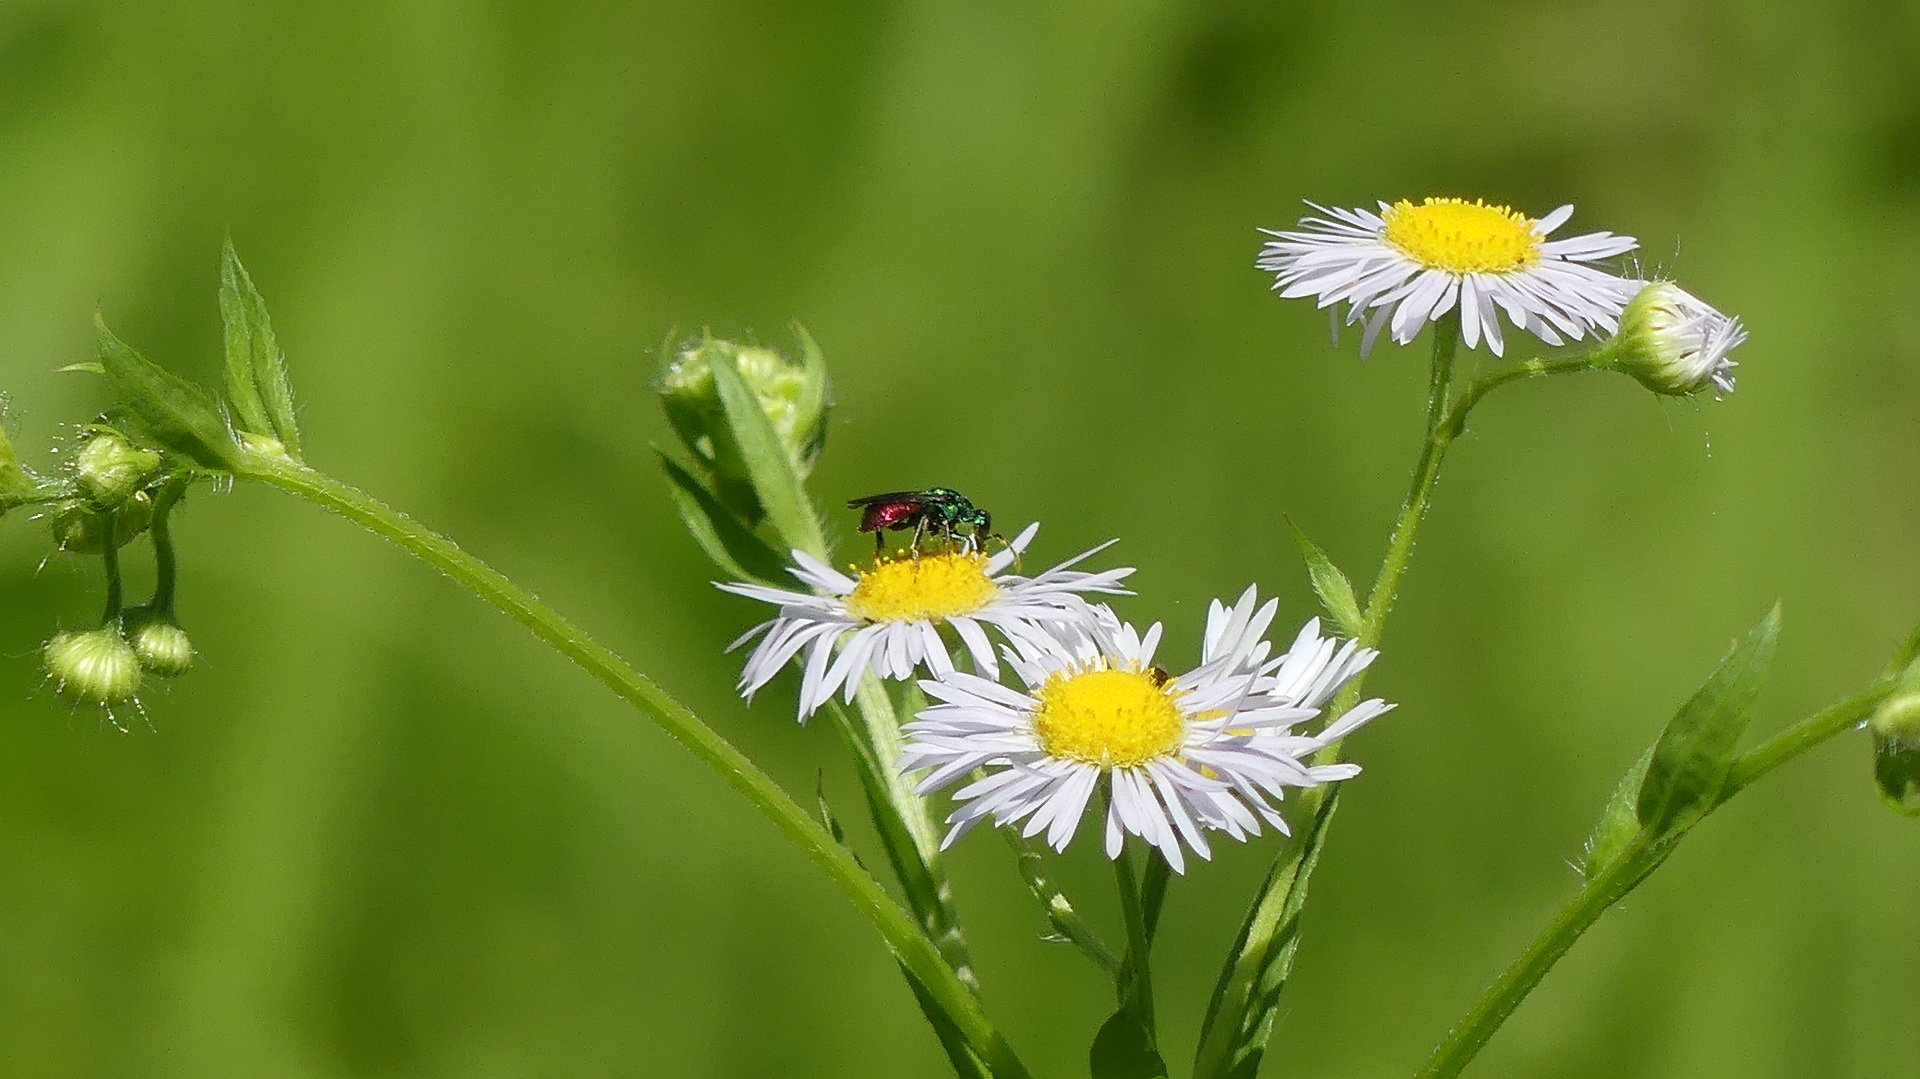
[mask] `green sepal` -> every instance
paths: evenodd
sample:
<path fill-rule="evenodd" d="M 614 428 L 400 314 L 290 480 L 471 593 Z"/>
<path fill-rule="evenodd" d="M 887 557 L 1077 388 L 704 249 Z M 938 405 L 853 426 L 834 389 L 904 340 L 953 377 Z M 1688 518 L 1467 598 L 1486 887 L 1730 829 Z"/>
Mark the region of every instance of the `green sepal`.
<path fill-rule="evenodd" d="M 126 432 L 151 445 L 173 453 L 213 470 L 231 470 L 242 456 L 214 398 L 204 390 L 153 363 L 116 338 L 96 312 L 100 362 L 109 385 L 125 409 L 124 423 L 132 430 Z"/>
<path fill-rule="evenodd" d="M 1909 817 L 1920 817 L 1920 746 L 1900 739 L 1876 736 L 1874 740 L 1874 772 L 1876 784 L 1886 804 L 1896 812 Z"/>
<path fill-rule="evenodd" d="M 1582 875 L 1590 881 L 1606 870 L 1642 830 L 1637 808 L 1638 797 L 1656 750 L 1650 746 L 1628 770 L 1617 784 L 1600 818 L 1585 845 L 1581 866 Z"/>
<path fill-rule="evenodd" d="M 1288 517 L 1288 522 L 1305 560 L 1313 589 L 1340 632 L 1349 637 L 1359 637 L 1364 627 L 1364 620 L 1350 580 L 1312 540 Z"/>
<path fill-rule="evenodd" d="M 1092 1079 L 1167 1079 L 1169 1071 L 1164 1060 L 1154 1047 L 1151 1036 L 1131 1009 L 1123 1007 L 1102 1024 L 1090 1048 L 1089 1061 Z"/>
<path fill-rule="evenodd" d="M 711 363 L 716 391 L 761 507 L 785 544 L 823 559 L 827 556 L 819 519 L 804 489 L 801 478 L 759 400 L 730 362 Z"/>
<path fill-rule="evenodd" d="M 783 561 L 777 552 L 736 517 L 686 468 L 664 451 L 655 447 L 669 482 L 669 492 L 686 528 L 705 553 L 721 570 L 738 579 L 777 585 L 787 578 Z"/>
<path fill-rule="evenodd" d="M 4 426 L 4 420 L 7 401 L 4 395 L 0 395 L 0 515 L 8 510 L 35 500 L 39 494 L 40 486 L 18 462 L 13 443 Z"/>
<path fill-rule="evenodd" d="M 796 321 L 790 325 L 801 347 L 801 365 L 806 377 L 803 381 L 800 398 L 796 402 L 797 426 L 804 440 L 796 447 L 797 467 L 809 474 L 824 447 L 828 428 L 827 421 L 833 405 L 826 361 L 822 351 L 803 325 Z"/>
<path fill-rule="evenodd" d="M 264 302 L 229 239 L 223 246 L 219 300 L 224 326 L 225 366 L 229 394 L 239 425 L 245 432 L 277 439 L 289 457 L 300 460 L 301 446 L 284 355 L 278 346 Z"/>
<path fill-rule="evenodd" d="M 1736 759 L 1737 745 L 1748 724 L 1777 641 L 1782 613 L 1777 602 L 1765 617 L 1733 647 L 1710 678 L 1668 723 L 1655 747 L 1635 804 L 1639 821 L 1655 838 L 1687 826 L 1710 810 L 1719 798 Z"/>
<path fill-rule="evenodd" d="M 1276 1018 L 1279 1000 L 1289 975 L 1299 939 L 1301 916 L 1307 896 L 1307 886 L 1321 852 L 1327 829 L 1339 801 L 1339 787 L 1333 787 L 1299 841 L 1280 852 L 1247 914 L 1214 989 L 1203 1023 L 1193 1076 L 1197 1079 L 1249 1079 L 1257 1073 Z"/>

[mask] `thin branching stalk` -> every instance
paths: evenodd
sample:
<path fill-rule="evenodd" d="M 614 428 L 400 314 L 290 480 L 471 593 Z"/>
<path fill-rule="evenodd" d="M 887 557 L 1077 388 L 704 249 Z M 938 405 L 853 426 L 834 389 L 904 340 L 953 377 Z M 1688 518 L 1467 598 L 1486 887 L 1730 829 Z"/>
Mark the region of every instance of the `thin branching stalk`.
<path fill-rule="evenodd" d="M 1509 1016 L 1561 958 L 1602 915 L 1656 869 L 1691 828 L 1697 826 L 1697 821 L 1678 831 L 1658 838 L 1642 833 L 1603 871 L 1594 875 L 1550 925 L 1487 991 L 1469 1014 L 1448 1035 L 1417 1074 L 1417 1079 L 1453 1079 L 1470 1063 Z M 1871 689 L 1821 710 L 1741 757 L 1709 813 L 1766 774 L 1866 720 L 1893 689 L 1893 680 L 1884 678 Z"/>

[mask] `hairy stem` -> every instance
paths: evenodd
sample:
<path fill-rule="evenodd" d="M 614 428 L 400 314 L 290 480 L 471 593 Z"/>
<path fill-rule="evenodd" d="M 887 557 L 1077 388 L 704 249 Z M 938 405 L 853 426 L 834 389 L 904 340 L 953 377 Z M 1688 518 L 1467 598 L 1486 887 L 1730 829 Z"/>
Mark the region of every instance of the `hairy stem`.
<path fill-rule="evenodd" d="M 98 518 L 101 543 L 101 554 L 106 583 L 106 594 L 102 619 L 102 626 L 111 626 L 120 619 L 123 605 L 123 585 L 119 562 L 118 514 L 109 510 L 100 514 Z"/>
<path fill-rule="evenodd" d="M 677 740 L 755 806 L 846 894 L 955 1024 L 995 1077 L 1023 1079 L 1030 1074 L 932 943 L 868 873 L 771 778 L 707 725 L 614 653 L 527 592 L 453 543 L 356 489 L 285 457 L 250 453 L 236 470 L 238 476 L 275 486 L 332 511 L 405 548 L 527 628 L 533 634 L 576 663 Z"/>

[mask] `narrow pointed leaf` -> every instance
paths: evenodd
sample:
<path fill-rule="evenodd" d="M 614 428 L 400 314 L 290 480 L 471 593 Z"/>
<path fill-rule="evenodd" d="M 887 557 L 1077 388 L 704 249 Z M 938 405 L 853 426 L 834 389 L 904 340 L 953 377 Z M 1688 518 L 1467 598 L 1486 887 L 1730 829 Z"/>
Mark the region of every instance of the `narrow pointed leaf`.
<path fill-rule="evenodd" d="M 126 422 L 135 435 L 157 447 L 180 455 L 210 469 L 230 470 L 239 453 L 217 403 L 207 391 L 159 367 L 120 341 L 96 314 L 99 360 L 109 385 L 125 410 Z"/>
<path fill-rule="evenodd" d="M 1288 523 L 1293 532 L 1307 565 L 1312 586 L 1327 612 L 1341 633 L 1349 637 L 1358 637 L 1361 633 L 1364 620 L 1349 579 L 1313 541 L 1289 518 Z"/>
<path fill-rule="evenodd" d="M 688 531 L 706 554 L 723 571 L 739 579 L 778 585 L 787 583 L 784 562 L 774 549 L 737 519 L 693 474 L 664 452 L 656 451 L 669 481 L 669 492 Z"/>
<path fill-rule="evenodd" d="M 1109 977 L 1116 976 L 1122 962 L 1084 920 L 1055 879 L 1047 870 L 1040 846 L 1020 836 L 1015 828 L 998 829 L 1015 852 L 1019 869 L 1035 899 L 1039 902 L 1053 932 L 1042 939 L 1050 943 L 1069 943 L 1077 948 Z"/>
<path fill-rule="evenodd" d="M 1655 751 L 1650 746 L 1621 779 L 1610 797 L 1607 805 L 1585 845 L 1581 868 L 1584 877 L 1591 880 L 1606 869 L 1629 845 L 1642 828 L 1637 809 L 1637 800 Z"/>
<path fill-rule="evenodd" d="M 1307 886 L 1320 855 L 1327 829 L 1339 801 L 1339 787 L 1334 787 L 1297 843 L 1282 851 L 1251 906 L 1215 988 L 1205 1017 L 1193 1075 L 1197 1079 L 1238 1079 L 1256 1074 L 1277 1013 L 1279 1000 L 1290 973 L 1299 938 L 1301 914 L 1307 897 Z"/>
<path fill-rule="evenodd" d="M 230 397 L 239 423 L 247 432 L 276 438 L 292 458 L 299 460 L 302 451 L 284 355 L 277 344 L 264 302 L 229 239 L 223 249 L 219 299 L 225 331 L 226 374 Z"/>
<path fill-rule="evenodd" d="M 1155 1048 L 1148 1032 L 1130 1009 L 1123 1008 L 1114 1013 L 1100 1028 L 1090 1049 L 1089 1060 L 1092 1079 L 1167 1079 L 1169 1072 L 1166 1064 Z"/>
<path fill-rule="evenodd" d="M 757 398 L 732 364 L 723 361 L 710 364 L 717 392 L 761 504 L 782 540 L 788 545 L 824 559 L 826 552 L 819 521 L 792 461 Z"/>
<path fill-rule="evenodd" d="M 929 992 L 910 968 L 901 963 L 900 968 L 929 1024 L 933 1029 L 959 1079 L 992 1079 L 991 1074 L 968 1046 L 964 1036 L 949 1014 Z M 821 821 L 835 841 L 853 855 L 855 862 L 865 868 L 864 864 L 848 842 L 843 828 L 827 801 L 824 788 L 824 775 L 817 780 L 816 798 Z"/>
<path fill-rule="evenodd" d="M 1779 604 L 1731 649 L 1716 671 L 1671 720 L 1657 742 L 1637 799 L 1637 817 L 1656 837 L 1691 823 L 1705 813 L 1719 796 L 1736 758 L 1737 744 L 1746 729 L 1777 640 L 1780 624 Z"/>

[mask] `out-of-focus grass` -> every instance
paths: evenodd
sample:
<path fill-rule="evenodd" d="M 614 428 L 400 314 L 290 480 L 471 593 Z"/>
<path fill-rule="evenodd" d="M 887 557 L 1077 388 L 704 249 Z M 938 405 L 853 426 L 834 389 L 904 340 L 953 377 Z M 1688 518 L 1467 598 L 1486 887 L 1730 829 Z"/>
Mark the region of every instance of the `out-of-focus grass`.
<path fill-rule="evenodd" d="M 291 353 L 312 459 L 438 525 L 596 630 L 803 793 L 820 773 L 849 818 L 858 804 L 830 731 L 795 728 L 780 693 L 742 708 L 718 648 L 759 612 L 714 592 L 654 473 L 650 356 L 674 326 L 781 339 L 801 317 L 833 360 L 841 409 L 817 481 L 823 502 L 898 485 L 955 484 L 1013 523 L 1042 518 L 1041 560 L 1116 534 L 1140 575 L 1126 615 L 1168 621 L 1171 655 L 1193 649 L 1205 600 L 1258 579 L 1302 619 L 1312 605 L 1282 520 L 1289 513 L 1357 577 L 1369 576 L 1411 462 L 1423 353 L 1329 349 L 1322 315 L 1269 296 L 1251 267 L 1256 225 L 1291 221 L 1303 196 L 1343 203 L 1440 192 L 1484 196 L 1642 237 L 1648 260 L 1751 324 L 1737 396 L 1722 404 L 1659 403 L 1622 378 L 1556 379 L 1494 397 L 1452 459 L 1373 684 L 1403 707 L 1352 744 L 1363 764 L 1322 871 L 1269 1074 L 1334 1077 L 1406 1072 L 1575 885 L 1567 864 L 1609 787 L 1737 632 L 1783 596 L 1788 630 L 1758 728 L 1774 726 L 1865 680 L 1920 613 L 1912 459 L 1920 412 L 1920 19 L 1895 5 L 1262 5 L 563 5 L 16 2 L 0 9 L 0 376 L 22 447 L 40 446 L 105 402 L 94 380 L 50 371 L 88 356 L 92 305 L 148 354 L 201 377 L 215 372 L 215 253 L 231 228 Z M 94 610 L 92 571 L 11 518 L 0 536 L 0 974 L 0 1072 L 30 1076 L 926 1075 L 942 1067 L 889 960 L 847 905 L 717 780 L 512 626 L 370 538 L 266 491 L 197 498 L 184 519 L 184 615 L 205 662 L 151 705 L 154 730 L 122 736 L 52 700 L 35 667 L 37 642 Z M 1912 1023 L 1920 833 L 1876 804 L 1864 745 L 1840 743 L 1767 782 L 1716 819 L 1549 979 L 1476 1067 L 1481 1076 L 1882 1077 L 1920 1055 Z M 1107 997 L 1091 973 L 1048 946 L 997 842 L 962 843 L 955 864 L 993 1008 L 1042 1074 L 1076 1074 Z M 1158 961 L 1170 1042 L 1189 1045 L 1215 962 L 1272 847 L 1256 843 L 1176 881 Z M 1063 870 L 1097 916 L 1110 916 L 1103 867 L 1084 849 Z"/>

